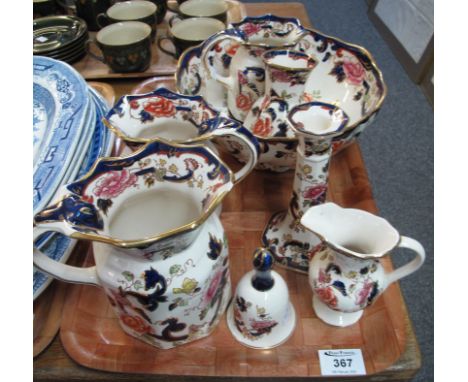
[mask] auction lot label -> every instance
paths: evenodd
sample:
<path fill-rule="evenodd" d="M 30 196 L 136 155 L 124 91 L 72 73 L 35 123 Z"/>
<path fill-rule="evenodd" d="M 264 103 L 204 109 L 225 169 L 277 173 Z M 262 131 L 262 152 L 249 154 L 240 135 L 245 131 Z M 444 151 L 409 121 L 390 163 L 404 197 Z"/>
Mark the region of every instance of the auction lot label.
<path fill-rule="evenodd" d="M 321 374 L 325 376 L 348 375 L 365 375 L 366 371 L 361 349 L 333 349 L 331 350 L 318 350 L 321 370 Z"/>

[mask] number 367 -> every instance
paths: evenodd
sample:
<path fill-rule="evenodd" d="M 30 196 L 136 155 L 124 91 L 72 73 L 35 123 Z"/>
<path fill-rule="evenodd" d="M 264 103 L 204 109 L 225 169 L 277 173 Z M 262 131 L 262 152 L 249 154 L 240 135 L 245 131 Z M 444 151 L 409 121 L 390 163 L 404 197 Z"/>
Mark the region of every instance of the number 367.
<path fill-rule="evenodd" d="M 352 361 L 352 359 L 334 359 L 333 362 L 333 366 L 337 368 L 340 367 L 351 367 Z"/>

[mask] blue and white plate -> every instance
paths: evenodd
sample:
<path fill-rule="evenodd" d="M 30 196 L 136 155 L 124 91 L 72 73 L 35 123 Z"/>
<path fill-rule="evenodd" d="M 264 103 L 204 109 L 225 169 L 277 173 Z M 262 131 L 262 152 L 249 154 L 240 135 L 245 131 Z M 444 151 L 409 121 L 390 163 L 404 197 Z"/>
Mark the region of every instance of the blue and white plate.
<path fill-rule="evenodd" d="M 78 172 L 75 177 L 77 179 L 83 176 L 87 173 L 98 157 L 110 155 L 114 144 L 114 136 L 102 123 L 102 117 L 107 114 L 109 107 L 100 95 L 93 89 L 89 87 L 89 98 L 95 110 L 94 130 L 92 134 L 91 142 L 85 154 Z M 55 260 L 63 263 L 67 261 L 77 241 L 57 233 L 52 234 L 43 235 L 38 246 L 41 250 L 51 258 Z M 34 270 L 33 277 L 33 299 L 37 298 L 46 288 L 53 279 L 40 271 Z"/>
<path fill-rule="evenodd" d="M 81 130 L 87 119 L 90 103 L 86 82 L 73 68 L 66 63 L 45 57 L 35 56 L 33 60 L 33 129 L 34 133 L 33 188 L 33 204 L 35 213 L 41 210 L 48 204 L 60 185 L 71 163 L 80 139 Z"/>

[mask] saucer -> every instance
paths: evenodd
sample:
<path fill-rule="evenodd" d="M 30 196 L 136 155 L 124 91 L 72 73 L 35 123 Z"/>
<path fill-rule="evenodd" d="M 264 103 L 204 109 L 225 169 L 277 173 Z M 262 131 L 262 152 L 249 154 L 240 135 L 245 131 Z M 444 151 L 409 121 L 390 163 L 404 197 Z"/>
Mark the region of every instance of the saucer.
<path fill-rule="evenodd" d="M 87 31 L 87 26 L 83 19 L 73 16 L 51 16 L 33 20 L 33 53 L 42 55 L 68 47 L 83 38 Z"/>

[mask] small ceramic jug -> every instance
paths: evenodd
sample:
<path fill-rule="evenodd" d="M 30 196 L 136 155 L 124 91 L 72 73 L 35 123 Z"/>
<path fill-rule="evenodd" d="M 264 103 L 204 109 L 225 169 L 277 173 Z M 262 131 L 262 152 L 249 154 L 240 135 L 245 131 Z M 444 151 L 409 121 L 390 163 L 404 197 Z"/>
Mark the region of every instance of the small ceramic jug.
<path fill-rule="evenodd" d="M 257 248 L 254 253 L 253 260 L 254 269 L 244 275 L 237 286 L 234 298 L 228 309 L 227 318 L 228 327 L 236 340 L 249 347 L 261 349 L 267 349 L 282 345 L 292 334 L 296 324 L 296 316 L 294 308 L 290 301 L 287 284 L 279 274 L 271 269 L 274 261 L 271 253 L 265 248 Z"/>
<path fill-rule="evenodd" d="M 289 126 L 288 115 L 292 108 L 297 105 L 308 100 L 304 95 L 304 88 L 309 75 L 317 63 L 315 59 L 304 53 L 296 51 L 284 49 L 274 49 L 265 52 L 262 56 L 263 61 L 266 67 L 266 75 L 265 94 L 256 101 L 248 113 L 244 121 L 244 126 L 257 136 L 264 138 L 269 137 L 285 137 L 294 138 L 294 133 Z M 271 162 L 271 158 L 267 159 Z"/>
<path fill-rule="evenodd" d="M 63 187 L 55 201 L 34 217 L 34 241 L 47 231 L 59 232 L 72 238 L 92 241 L 96 266 L 88 268 L 73 267 L 54 261 L 35 248 L 33 262 L 37 268 L 63 281 L 95 285 L 103 288 L 123 330 L 130 335 L 159 348 L 168 349 L 209 335 L 216 326 L 227 305 L 231 294 L 227 242 L 221 222 L 215 211 L 229 191 L 256 165 L 256 147 L 251 144 L 252 161 L 234 174 L 211 150 L 202 145 L 179 145 L 160 140 L 151 142 L 129 156 L 118 158 L 105 158 L 98 160 L 88 174 L 81 179 Z"/>
<path fill-rule="evenodd" d="M 365 308 L 375 301 L 391 283 L 409 275 L 419 269 L 425 260 L 425 251 L 421 244 L 412 238 L 402 236 L 384 219 L 362 210 L 341 207 L 333 203 L 325 203 L 311 208 L 302 216 L 301 223 L 304 227 L 317 235 L 323 242 L 322 248 L 318 251 L 312 259 L 309 266 L 309 280 L 313 293 L 313 307 L 318 317 L 328 324 L 342 327 L 351 325 L 358 321 L 362 315 Z M 415 252 L 416 256 L 411 262 L 389 273 L 385 272 L 380 260 L 384 256 L 397 247 L 408 248 Z"/>
<path fill-rule="evenodd" d="M 228 108 L 234 118 L 243 121 L 254 102 L 265 93 L 265 67 L 261 56 L 265 51 L 274 48 L 282 48 L 291 47 L 297 43 L 306 31 L 297 19 L 279 17 L 270 14 L 258 17 L 246 17 L 239 23 L 234 23 L 231 28 L 219 34 L 204 46 L 201 59 L 209 75 L 227 88 Z M 229 73 L 223 73 L 209 52 L 225 39 L 231 40 L 235 45 L 229 49 L 235 52 L 230 60 Z"/>

